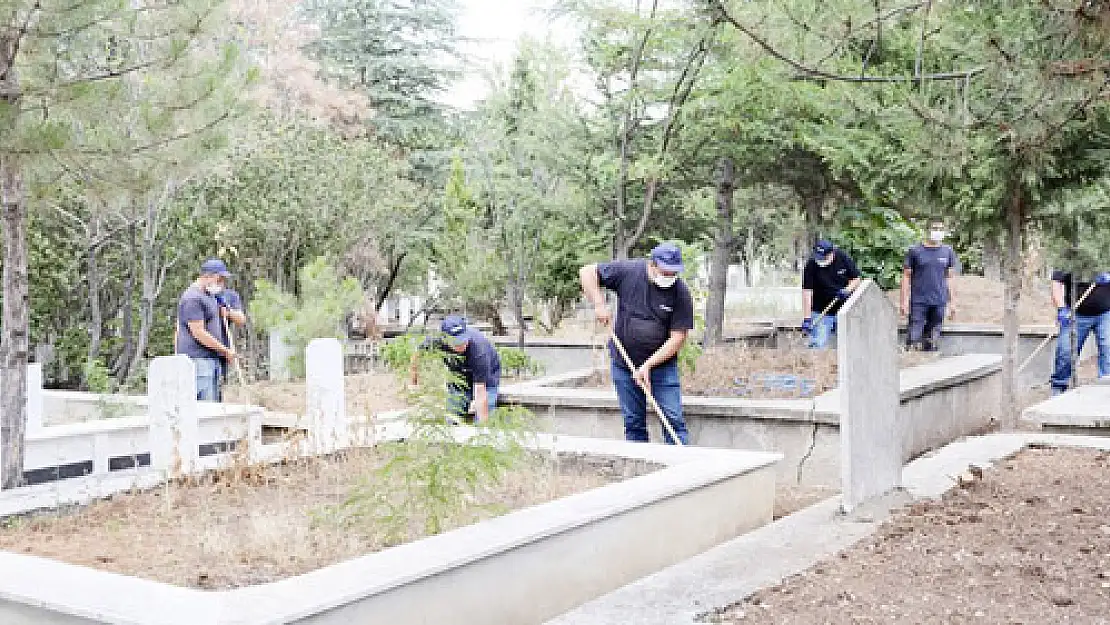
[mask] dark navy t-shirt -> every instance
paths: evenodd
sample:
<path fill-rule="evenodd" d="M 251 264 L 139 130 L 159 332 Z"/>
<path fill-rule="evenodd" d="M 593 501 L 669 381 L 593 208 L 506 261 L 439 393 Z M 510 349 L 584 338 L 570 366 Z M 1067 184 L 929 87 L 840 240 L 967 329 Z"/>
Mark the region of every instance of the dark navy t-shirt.
<path fill-rule="evenodd" d="M 946 245 L 931 247 L 920 244 L 911 248 L 906 255 L 904 267 L 911 270 L 910 286 L 911 284 L 910 301 L 911 305 L 946 306 L 949 298 L 947 279 L 949 272 L 956 273 L 960 272 L 960 264 L 957 256 L 952 248 Z"/>
<path fill-rule="evenodd" d="M 179 301 L 178 314 L 178 332 L 176 353 L 184 354 L 192 358 L 204 358 L 217 359 L 222 358 L 218 353 L 200 344 L 192 334 L 188 327 L 188 323 L 192 321 L 203 321 L 208 332 L 218 341 L 225 335 L 216 299 L 195 285 L 188 288 L 182 295 Z"/>
<path fill-rule="evenodd" d="M 834 261 L 829 265 L 821 268 L 812 257 L 806 264 L 803 271 L 803 280 L 802 289 L 813 291 L 812 312 L 822 313 L 834 300 L 840 289 L 846 288 L 850 281 L 860 277 L 860 273 L 854 262 L 846 253 L 838 249 L 834 253 Z M 834 317 L 844 302 L 838 301 L 827 314 Z"/>
<path fill-rule="evenodd" d="M 647 260 L 619 261 L 597 264 L 600 285 L 616 293 L 619 301 L 614 323 L 615 332 L 627 351 L 634 365 L 638 367 L 648 360 L 668 339 L 672 330 L 691 330 L 694 326 L 693 302 L 686 284 L 680 279 L 670 288 L 661 288 L 652 283 L 648 275 Z M 620 367 L 627 368 L 621 356 L 610 341 L 611 359 Z"/>
<path fill-rule="evenodd" d="M 431 347 L 444 352 L 447 356 L 445 360 L 448 368 L 458 379 L 465 389 L 471 389 L 475 383 L 485 384 L 490 389 L 499 387 L 501 371 L 500 357 L 491 341 L 479 331 L 469 328 L 465 331 L 469 340 L 466 350 L 461 354 L 456 353 L 441 338 L 426 341 L 423 347 Z"/>
<path fill-rule="evenodd" d="M 1076 310 L 1076 315 L 1090 317 L 1099 316 L 1110 311 L 1110 285 L 1101 285 L 1094 287 Z M 1072 306 L 1072 287 L 1073 273 L 1060 270 L 1054 270 L 1052 274 L 1051 279 L 1064 285 L 1065 289 L 1065 300 L 1068 306 Z M 1075 287 L 1074 296 L 1077 301 L 1087 292 L 1091 285 L 1091 281 L 1079 281 Z"/>

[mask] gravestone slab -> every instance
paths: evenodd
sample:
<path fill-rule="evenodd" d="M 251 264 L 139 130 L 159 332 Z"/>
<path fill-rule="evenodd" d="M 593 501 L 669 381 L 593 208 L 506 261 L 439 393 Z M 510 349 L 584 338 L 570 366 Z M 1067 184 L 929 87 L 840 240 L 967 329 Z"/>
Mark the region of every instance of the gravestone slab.
<path fill-rule="evenodd" d="M 27 432 L 40 431 L 44 426 L 43 368 L 41 363 L 32 363 L 27 366 L 26 386 L 27 384 L 26 415 Z"/>
<path fill-rule="evenodd" d="M 897 419 L 899 411 L 899 382 L 897 328 L 898 318 L 892 305 L 873 281 L 862 282 L 838 314 L 838 357 L 841 416 L 840 434 L 841 444 L 842 506 L 847 513 L 866 500 L 882 495 L 899 486 L 903 456 L 903 440 Z"/>
<path fill-rule="evenodd" d="M 164 472 L 171 477 L 188 474 L 196 469 L 199 458 L 198 404 L 194 364 L 188 356 L 178 355 L 155 358 L 150 365 L 148 375 L 148 396 L 150 415 L 150 449 L 152 469 Z"/>
<path fill-rule="evenodd" d="M 285 382 L 292 379 L 290 360 L 293 355 L 293 350 L 286 340 L 284 333 L 280 330 L 273 330 L 269 337 L 269 377 L 271 381 Z"/>
<path fill-rule="evenodd" d="M 350 427 L 345 410 L 345 390 L 342 345 L 336 338 L 312 340 L 306 349 L 306 412 L 310 425 L 313 448 L 319 453 L 325 453 L 349 446 Z"/>

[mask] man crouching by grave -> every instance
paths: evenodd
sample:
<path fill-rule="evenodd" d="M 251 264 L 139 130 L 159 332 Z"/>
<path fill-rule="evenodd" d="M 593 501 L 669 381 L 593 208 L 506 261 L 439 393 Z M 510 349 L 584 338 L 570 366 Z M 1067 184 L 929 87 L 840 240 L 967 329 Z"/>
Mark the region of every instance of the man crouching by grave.
<path fill-rule="evenodd" d="M 830 337 L 835 332 L 837 312 L 860 282 L 860 273 L 851 257 L 827 240 L 821 240 L 814 246 L 813 255 L 804 267 L 802 288 L 804 309 L 807 315 L 802 322 L 802 332 L 810 337 L 809 347 L 815 349 L 823 349 L 827 347 Z"/>
<path fill-rule="evenodd" d="M 619 400 L 627 441 L 648 442 L 646 391 L 652 393 L 682 444 L 688 443 L 688 432 L 683 416 L 677 355 L 694 325 L 692 298 L 686 285 L 677 275 L 683 271 L 681 252 L 674 244 L 665 243 L 653 248 L 649 260 L 618 261 L 587 265 L 580 269 L 580 279 L 585 295 L 594 306 L 596 319 L 605 326 L 612 324 L 614 337 L 624 346 L 635 370 L 630 369 L 611 338 L 609 345 L 612 378 Z M 602 285 L 617 294 L 618 306 L 615 324 L 601 289 Z M 670 445 L 675 443 L 664 427 L 664 441 Z"/>
<path fill-rule="evenodd" d="M 444 354 L 445 363 L 451 376 L 447 384 L 447 409 L 450 416 L 467 421 L 472 414 L 477 423 L 486 422 L 497 406 L 501 369 L 500 357 L 491 341 L 479 331 L 468 327 L 466 319 L 458 315 L 449 315 L 442 320 L 440 336 L 430 337 L 419 349 L 436 349 Z M 411 382 L 418 385 L 417 355 L 414 351 L 411 364 Z"/>
<path fill-rule="evenodd" d="M 1089 334 L 1094 331 L 1098 353 L 1098 379 L 1110 378 L 1110 272 L 1103 272 L 1096 275 L 1093 282 L 1083 281 L 1073 285 L 1073 272 L 1055 270 L 1051 277 L 1051 298 L 1058 311 L 1057 317 L 1060 328 L 1057 344 L 1054 371 L 1050 380 L 1053 395 L 1061 394 L 1068 389 L 1073 377 L 1073 356 L 1081 354 Z"/>
<path fill-rule="evenodd" d="M 203 401 L 220 401 L 221 395 L 222 368 L 234 362 L 236 354 L 220 340 L 226 337 L 225 317 L 241 324 L 245 318 L 240 313 L 220 304 L 220 299 L 231 275 L 223 261 L 211 258 L 202 264 L 199 277 L 182 295 L 179 300 L 177 326 L 175 330 L 175 353 L 189 356 L 193 361 L 196 373 L 197 399 Z"/>

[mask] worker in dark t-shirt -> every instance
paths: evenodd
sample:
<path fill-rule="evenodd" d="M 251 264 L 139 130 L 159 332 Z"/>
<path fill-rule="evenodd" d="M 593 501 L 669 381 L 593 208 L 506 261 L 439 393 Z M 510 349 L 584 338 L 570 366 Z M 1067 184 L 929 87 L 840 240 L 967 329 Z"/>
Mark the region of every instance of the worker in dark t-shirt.
<path fill-rule="evenodd" d="M 587 265 L 580 269 L 580 279 L 586 297 L 593 303 L 598 321 L 606 325 L 614 321 L 601 290 L 602 286 L 618 294 L 618 306 L 613 332 L 626 349 L 635 369 L 630 370 L 614 345 L 610 342 L 611 373 L 624 420 L 626 440 L 648 442 L 647 414 L 645 389 L 652 394 L 682 444 L 688 443 L 687 428 L 683 417 L 677 355 L 694 325 L 692 298 L 686 285 L 677 275 L 683 271 L 681 252 L 675 244 L 663 243 L 652 250 L 650 260 L 619 261 Z M 669 445 L 674 443 L 664 427 L 664 439 Z"/>
<path fill-rule="evenodd" d="M 860 282 L 860 273 L 851 257 L 827 240 L 821 240 L 814 246 L 813 255 L 807 262 L 803 270 L 803 303 L 806 314 L 802 324 L 802 331 L 810 337 L 809 348 L 820 349 L 827 347 L 831 334 L 835 332 L 836 316 L 840 308 Z M 815 324 L 814 314 L 818 317 Z"/>
<path fill-rule="evenodd" d="M 441 335 L 429 338 L 421 345 L 421 349 L 434 349 L 443 353 L 445 363 L 452 376 L 447 385 L 449 413 L 454 417 L 464 418 L 473 413 L 478 423 L 487 421 L 497 405 L 501 370 L 500 357 L 492 343 L 480 331 L 468 327 L 465 317 L 458 315 L 447 315 L 441 324 Z M 412 384 L 418 384 L 417 356 L 414 352 L 411 370 Z"/>
<path fill-rule="evenodd" d="M 941 328 L 946 317 L 954 316 L 956 311 L 955 296 L 952 287 L 952 279 L 960 270 L 960 262 L 953 248 L 942 243 L 947 233 L 944 223 L 934 219 L 929 225 L 929 231 L 924 242 L 909 249 L 905 258 L 900 297 L 900 311 L 902 316 L 908 316 L 907 335 L 907 348 L 919 348 L 925 351 L 938 351 Z"/>
<path fill-rule="evenodd" d="M 1073 286 L 1073 273 L 1056 269 L 1051 276 L 1052 301 L 1058 312 L 1057 317 L 1060 328 L 1054 370 L 1050 380 L 1053 394 L 1059 394 L 1067 390 L 1071 381 L 1073 368 L 1072 339 L 1076 340 L 1077 354 L 1081 353 L 1088 335 L 1093 331 L 1095 335 L 1098 349 L 1098 378 L 1110 378 L 1110 272 L 1103 272 L 1096 275 L 1093 282 L 1081 281 Z M 1085 297 L 1073 311 L 1073 292 L 1075 300 Z"/>

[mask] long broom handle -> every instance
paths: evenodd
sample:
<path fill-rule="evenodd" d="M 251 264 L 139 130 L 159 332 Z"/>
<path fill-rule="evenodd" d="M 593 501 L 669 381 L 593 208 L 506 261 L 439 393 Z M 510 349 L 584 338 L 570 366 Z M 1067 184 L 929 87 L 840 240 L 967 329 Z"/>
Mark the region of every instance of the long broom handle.
<path fill-rule="evenodd" d="M 1047 346 L 1051 341 L 1059 336 L 1059 332 L 1055 332 L 1048 335 L 1017 369 L 1017 373 L 1021 373 L 1026 368 L 1045 346 Z M 1096 283 L 1092 282 L 1088 289 L 1084 293 L 1077 301 L 1072 309 L 1077 309 L 1087 298 L 1095 288 Z"/>
<path fill-rule="evenodd" d="M 230 325 L 227 318 L 223 316 L 222 320 L 224 327 L 226 336 L 228 337 L 228 347 L 238 356 L 235 346 L 234 338 L 231 332 Z M 238 357 L 234 359 L 234 365 L 240 385 L 246 390 L 245 378 Z"/>
<path fill-rule="evenodd" d="M 644 384 L 641 384 L 647 400 L 656 413 L 660 421 L 674 442 L 681 447 L 684 443 L 680 440 L 665 414 L 649 390 Z M 636 368 L 614 330 L 610 332 L 610 336 L 630 371 L 635 374 Z"/>

